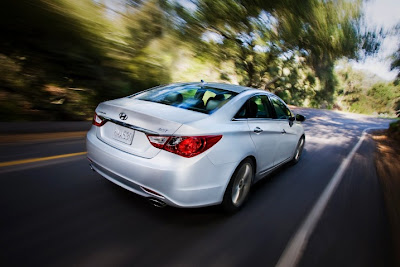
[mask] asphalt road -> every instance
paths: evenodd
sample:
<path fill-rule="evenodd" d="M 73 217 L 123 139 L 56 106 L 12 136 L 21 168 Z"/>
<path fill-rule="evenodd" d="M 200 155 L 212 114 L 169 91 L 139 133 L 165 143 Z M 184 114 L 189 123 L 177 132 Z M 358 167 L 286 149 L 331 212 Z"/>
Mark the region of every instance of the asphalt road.
<path fill-rule="evenodd" d="M 304 124 L 306 131 L 306 145 L 300 162 L 294 166 L 285 166 L 255 185 L 252 190 L 252 195 L 244 209 L 232 216 L 223 215 L 217 207 L 196 209 L 158 208 L 152 207 L 143 199 L 113 184 L 90 170 L 84 155 L 10 166 L 0 168 L 0 266 L 219 266 L 275 266 L 287 245 L 325 188 L 343 160 L 357 142 L 363 130 L 369 127 L 388 127 L 389 121 L 359 115 L 312 109 L 296 110 L 309 118 Z M 384 204 L 373 161 L 374 144 L 368 138 L 360 147 L 318 222 L 302 255 L 299 266 L 391 266 L 393 254 Z M 0 162 L 80 152 L 85 150 L 84 140 L 80 138 L 64 140 L 27 142 L 15 144 L 0 144 Z"/>

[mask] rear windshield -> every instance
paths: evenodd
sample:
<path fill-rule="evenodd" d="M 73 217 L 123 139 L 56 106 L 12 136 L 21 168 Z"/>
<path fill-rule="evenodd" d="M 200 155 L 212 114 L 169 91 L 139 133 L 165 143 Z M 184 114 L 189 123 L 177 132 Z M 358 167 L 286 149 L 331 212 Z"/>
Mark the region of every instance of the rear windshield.
<path fill-rule="evenodd" d="M 209 114 L 213 113 L 225 104 L 232 98 L 237 95 L 237 93 L 225 90 L 213 88 L 205 86 L 179 85 L 174 85 L 172 86 L 159 87 L 133 96 L 131 97 L 135 99 L 159 103 L 167 105 L 179 107 L 179 108 L 191 110 Z"/>

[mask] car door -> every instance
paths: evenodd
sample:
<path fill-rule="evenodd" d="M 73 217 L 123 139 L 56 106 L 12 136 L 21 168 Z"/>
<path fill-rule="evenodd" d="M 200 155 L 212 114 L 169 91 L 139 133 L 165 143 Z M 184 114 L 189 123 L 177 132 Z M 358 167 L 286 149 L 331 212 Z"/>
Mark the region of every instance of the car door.
<path fill-rule="evenodd" d="M 270 94 L 269 98 L 274 109 L 275 115 L 273 120 L 278 124 L 279 130 L 281 134 L 277 140 L 278 144 L 276 156 L 274 160 L 275 166 L 283 162 L 288 160 L 292 157 L 298 141 L 299 137 L 293 122 L 289 119 L 293 116 L 290 110 L 282 100 L 276 96 Z"/>
<path fill-rule="evenodd" d="M 278 147 L 278 140 L 281 134 L 279 125 L 279 121 L 273 119 L 273 111 L 266 95 L 258 95 L 251 97 L 239 111 L 236 118 L 246 118 L 248 123 L 250 136 L 255 146 L 255 155 L 257 162 L 257 174 L 262 174 L 266 172 L 274 166 L 274 160 L 276 151 Z"/>

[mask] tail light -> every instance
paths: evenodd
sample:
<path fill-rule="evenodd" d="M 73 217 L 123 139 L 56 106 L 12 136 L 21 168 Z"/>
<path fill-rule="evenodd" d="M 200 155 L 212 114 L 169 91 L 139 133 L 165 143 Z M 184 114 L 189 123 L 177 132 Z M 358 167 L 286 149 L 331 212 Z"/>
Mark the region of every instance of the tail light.
<path fill-rule="evenodd" d="M 222 135 L 204 136 L 165 136 L 151 135 L 147 135 L 150 142 L 154 147 L 168 151 L 184 157 L 190 158 L 202 153 L 210 148 L 218 142 L 222 137 Z"/>
<path fill-rule="evenodd" d="M 99 116 L 98 116 L 96 112 L 95 111 L 93 119 L 92 124 L 99 127 L 105 124 L 106 122 L 106 120 L 105 120 Z"/>

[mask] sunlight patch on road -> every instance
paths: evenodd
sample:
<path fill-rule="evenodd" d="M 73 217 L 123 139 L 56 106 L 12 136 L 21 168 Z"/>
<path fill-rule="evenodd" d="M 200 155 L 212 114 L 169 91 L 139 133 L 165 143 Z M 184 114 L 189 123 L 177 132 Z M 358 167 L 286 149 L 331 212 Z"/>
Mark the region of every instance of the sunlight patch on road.
<path fill-rule="evenodd" d="M 333 137 L 329 137 L 331 138 L 323 137 L 308 137 L 307 140 L 308 143 L 312 143 L 318 145 L 333 145 L 342 146 L 346 144 L 351 141 L 351 139 L 350 137 L 340 136 L 337 136 Z"/>
<path fill-rule="evenodd" d="M 326 122 L 330 124 L 337 125 L 343 125 L 343 123 L 342 122 L 338 122 L 334 120 L 333 119 L 326 116 L 320 116 L 318 117 L 313 117 L 308 120 L 311 121 L 315 121 Z"/>

